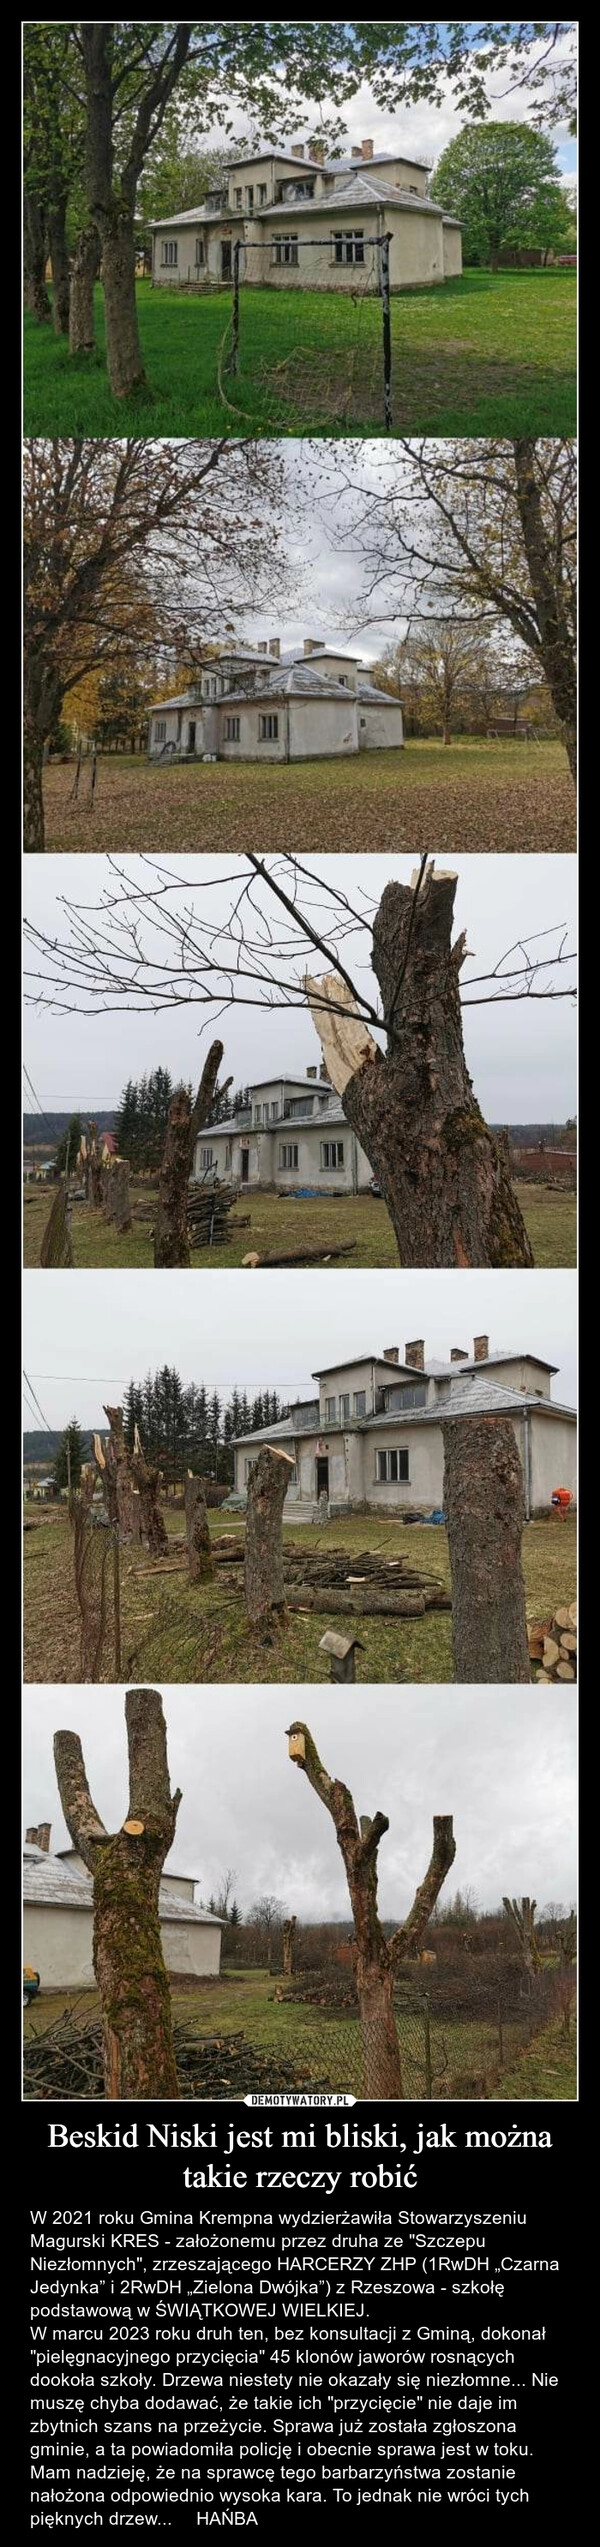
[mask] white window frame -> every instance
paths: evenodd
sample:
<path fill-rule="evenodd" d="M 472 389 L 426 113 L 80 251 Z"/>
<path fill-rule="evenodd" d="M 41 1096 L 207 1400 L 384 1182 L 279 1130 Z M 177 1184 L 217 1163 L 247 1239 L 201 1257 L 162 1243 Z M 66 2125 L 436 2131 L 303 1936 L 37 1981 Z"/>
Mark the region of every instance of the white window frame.
<path fill-rule="evenodd" d="M 350 1395 L 348 1392 L 340 1393 L 339 1406 L 339 1417 L 341 1424 L 349 1423 L 350 1419 Z"/>
<path fill-rule="evenodd" d="M 258 736 L 259 742 L 279 740 L 279 721 L 278 714 L 272 713 L 259 713 L 258 726 Z"/>
<path fill-rule="evenodd" d="M 394 1447 L 387 1449 L 376 1449 L 376 1483 L 392 1482 L 397 1483 L 410 1483 L 410 1464 L 409 1451 L 406 1446 Z M 396 1462 L 395 1474 L 392 1468 L 392 1461 Z M 405 1463 L 405 1470 L 401 1471 L 401 1463 Z"/>
<path fill-rule="evenodd" d="M 171 240 L 163 240 L 162 247 L 161 263 L 164 268 L 175 269 L 178 267 L 178 242 L 175 238 Z"/>
<path fill-rule="evenodd" d="M 212 1147 L 203 1146 L 200 1152 L 200 1164 L 203 1169 L 208 1169 L 216 1164 Z"/>
<path fill-rule="evenodd" d="M 279 1170 L 286 1172 L 297 1172 L 299 1155 L 298 1143 L 280 1143 L 279 1148 Z"/>
<path fill-rule="evenodd" d="M 240 741 L 240 719 L 239 715 L 227 715 L 224 721 L 224 739 L 228 741 Z"/>
<path fill-rule="evenodd" d="M 271 251 L 271 262 L 279 267 L 298 267 L 299 261 L 298 233 L 275 234 L 272 240 Z"/>
<path fill-rule="evenodd" d="M 326 1397 L 324 1402 L 325 1406 L 325 1422 L 335 1422 L 336 1418 L 336 1397 Z"/>
<path fill-rule="evenodd" d="M 349 266 L 365 263 L 365 235 L 363 231 L 345 230 L 340 232 L 332 231 L 332 260 L 336 265 Z"/>
<path fill-rule="evenodd" d="M 154 741 L 161 744 L 166 741 L 167 733 L 167 721 L 165 716 L 154 720 Z"/>
<path fill-rule="evenodd" d="M 355 1417 L 358 1419 L 366 1418 L 366 1390 L 354 1392 L 354 1397 L 353 1404 Z"/>
<path fill-rule="evenodd" d="M 323 1141 L 320 1145 L 320 1172 L 330 1172 L 344 1167 L 344 1141 Z"/>

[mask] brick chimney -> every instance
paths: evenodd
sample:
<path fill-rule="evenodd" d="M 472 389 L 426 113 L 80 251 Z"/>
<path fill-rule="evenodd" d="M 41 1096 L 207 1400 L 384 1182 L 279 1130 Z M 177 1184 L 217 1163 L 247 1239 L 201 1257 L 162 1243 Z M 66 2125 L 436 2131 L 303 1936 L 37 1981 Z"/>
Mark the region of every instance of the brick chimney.
<path fill-rule="evenodd" d="M 363 139 L 361 145 L 361 155 L 363 160 L 372 160 L 374 153 L 374 146 L 373 139 Z"/>
<path fill-rule="evenodd" d="M 326 156 L 326 145 L 324 141 L 316 139 L 311 142 L 309 155 L 311 159 L 321 165 L 324 163 Z"/>
<path fill-rule="evenodd" d="M 291 150 L 291 156 L 295 159 L 304 160 L 305 154 L 305 147 L 303 143 L 298 145 L 292 145 Z"/>
<path fill-rule="evenodd" d="M 425 1364 L 425 1347 L 423 1338 L 405 1343 L 405 1364 L 409 1367 L 424 1372 Z"/>
<path fill-rule="evenodd" d="M 45 1853 L 49 1853 L 51 1826 L 48 1822 L 37 1826 L 29 1826 L 26 1831 L 26 1843 L 37 1846 Z"/>
<path fill-rule="evenodd" d="M 281 647 L 281 642 L 279 638 L 273 638 L 268 641 L 268 652 L 271 657 L 277 661 L 280 659 Z"/>
<path fill-rule="evenodd" d="M 453 1347 L 450 1351 L 450 1359 L 451 1363 L 459 1363 L 470 1360 L 466 1349 Z"/>
<path fill-rule="evenodd" d="M 385 1361 L 393 1364 L 397 1366 L 399 1362 L 399 1348 L 395 1346 L 391 1348 L 384 1348 L 382 1357 Z"/>
<path fill-rule="evenodd" d="M 309 1065 L 306 1072 L 307 1078 L 316 1081 L 318 1076 L 317 1065 Z"/>
<path fill-rule="evenodd" d="M 268 640 L 257 641 L 257 651 L 259 654 L 266 655 L 268 651 Z"/>
<path fill-rule="evenodd" d="M 319 1079 L 329 1085 L 331 1085 L 328 1068 L 325 1062 L 321 1061 L 319 1072 Z"/>
<path fill-rule="evenodd" d="M 323 641 L 305 637 L 303 641 L 303 650 L 305 657 L 313 655 L 316 652 L 321 651 Z"/>
<path fill-rule="evenodd" d="M 484 1334 L 475 1336 L 473 1347 L 473 1358 L 476 1363 L 487 1360 L 489 1356 L 489 1337 Z"/>

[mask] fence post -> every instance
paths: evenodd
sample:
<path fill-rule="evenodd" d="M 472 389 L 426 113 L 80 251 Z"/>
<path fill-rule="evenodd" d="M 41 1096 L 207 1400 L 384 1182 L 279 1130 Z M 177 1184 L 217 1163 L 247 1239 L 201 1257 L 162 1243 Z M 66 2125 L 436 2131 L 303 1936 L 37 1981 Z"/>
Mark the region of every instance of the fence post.
<path fill-rule="evenodd" d="M 386 431 L 391 433 L 392 427 L 392 353 L 391 330 L 390 277 L 390 234 L 383 234 L 380 245 L 380 263 L 383 330 L 384 404 L 384 420 Z"/>
<path fill-rule="evenodd" d="M 425 2078 L 425 2101 L 432 2101 L 433 2087 L 433 2076 L 431 2046 L 431 2038 L 429 2000 L 425 1997 L 423 2003 L 424 2058 Z"/>
<path fill-rule="evenodd" d="M 232 311 L 232 330 L 231 351 L 229 369 L 231 376 L 236 377 L 238 370 L 239 346 L 239 281 L 240 259 L 240 242 L 237 238 L 233 243 L 232 258 L 232 272 L 233 288 Z"/>
<path fill-rule="evenodd" d="M 121 1674 L 121 1620 L 120 1597 L 120 1553 L 118 1528 L 115 1528 L 113 1536 L 113 1591 L 115 1679 L 119 1681 Z"/>

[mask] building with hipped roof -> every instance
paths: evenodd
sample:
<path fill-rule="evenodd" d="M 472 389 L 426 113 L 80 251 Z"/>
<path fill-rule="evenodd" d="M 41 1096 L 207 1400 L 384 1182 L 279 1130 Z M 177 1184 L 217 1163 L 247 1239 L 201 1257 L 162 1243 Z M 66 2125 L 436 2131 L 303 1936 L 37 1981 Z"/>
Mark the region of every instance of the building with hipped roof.
<path fill-rule="evenodd" d="M 381 288 L 379 241 L 388 237 L 391 289 L 440 284 L 462 272 L 462 226 L 429 196 L 429 164 L 402 151 L 378 152 L 367 137 L 345 158 L 328 158 L 318 144 L 253 150 L 233 158 L 199 207 L 152 224 L 152 283 L 198 290 L 229 284 L 232 278 L 234 242 L 238 242 L 240 281 L 253 285 L 373 293 Z"/>
<path fill-rule="evenodd" d="M 288 761 L 353 754 L 362 750 L 402 747 L 404 740 L 402 711 L 398 700 L 377 687 L 360 657 L 318 639 L 305 638 L 301 646 L 284 649 L 276 637 L 252 647 L 245 644 L 215 646 L 200 667 L 197 679 L 183 692 L 154 703 L 150 711 L 148 749 L 150 759 L 165 764 L 176 759 Z"/>
<path fill-rule="evenodd" d="M 94 1989 L 93 1950 L 93 1882 L 78 1852 L 72 1846 L 52 1854 L 50 1848 L 51 1826 L 44 1823 L 28 1830 L 23 1850 L 23 1954 L 25 1963 L 40 1975 L 41 1989 Z M 168 1874 L 161 1880 L 159 1895 L 160 1931 L 166 1969 L 176 1975 L 217 1976 L 220 1969 L 222 1920 L 195 1905 L 195 1878 Z"/>

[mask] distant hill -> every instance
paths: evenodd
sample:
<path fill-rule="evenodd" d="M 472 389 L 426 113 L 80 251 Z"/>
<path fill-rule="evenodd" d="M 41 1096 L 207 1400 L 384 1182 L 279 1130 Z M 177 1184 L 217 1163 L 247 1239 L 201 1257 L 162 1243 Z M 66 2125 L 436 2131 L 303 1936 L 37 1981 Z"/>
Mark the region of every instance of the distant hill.
<path fill-rule="evenodd" d="M 507 1129 L 510 1141 L 513 1147 L 538 1148 L 541 1141 L 551 1148 L 563 1147 L 567 1150 L 577 1148 L 577 1125 L 567 1126 L 563 1123 L 533 1123 L 529 1122 L 505 1125 L 491 1125 L 492 1130 Z"/>
<path fill-rule="evenodd" d="M 51 1140 L 58 1143 L 67 1128 L 74 1112 L 80 1111 L 84 1124 L 92 1119 L 97 1122 L 99 1131 L 113 1131 L 117 1109 L 99 1110 L 95 1113 L 93 1108 L 78 1108 L 74 1106 L 66 1111 L 54 1112 L 49 1107 L 44 1114 L 26 1113 L 23 1117 L 23 1141 L 25 1146 L 49 1145 Z"/>
<path fill-rule="evenodd" d="M 42 1465 L 45 1472 L 49 1473 L 56 1457 L 64 1428 L 60 1428 L 55 1431 L 26 1431 L 23 1436 L 23 1461 L 25 1467 Z M 93 1456 L 93 1432 L 83 1433 L 84 1459 L 89 1462 Z M 105 1430 L 100 1435 L 101 1439 L 105 1437 Z"/>

